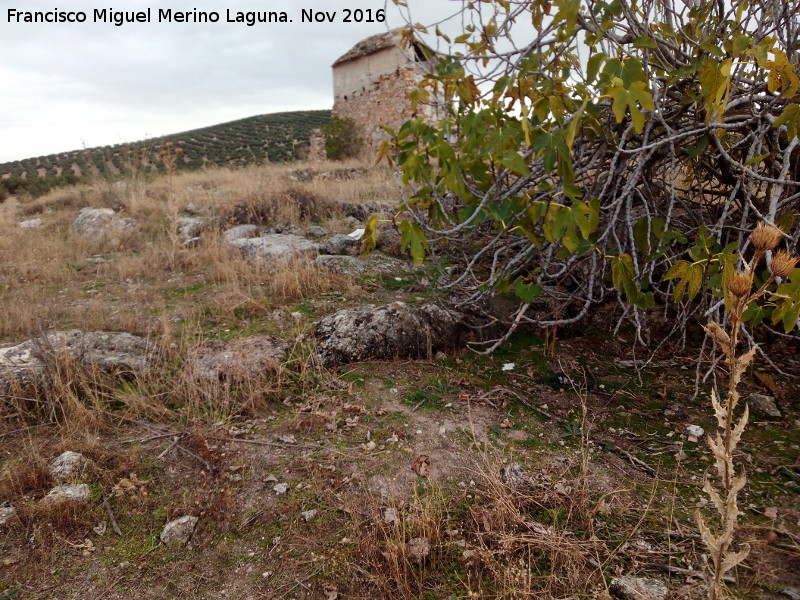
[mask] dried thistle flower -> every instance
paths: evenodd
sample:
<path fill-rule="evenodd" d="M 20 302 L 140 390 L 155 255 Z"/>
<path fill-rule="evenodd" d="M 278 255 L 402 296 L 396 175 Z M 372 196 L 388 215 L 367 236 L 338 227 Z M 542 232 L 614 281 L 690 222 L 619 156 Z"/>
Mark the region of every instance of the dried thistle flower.
<path fill-rule="evenodd" d="M 770 269 L 775 277 L 784 277 L 788 276 L 800 261 L 800 258 L 791 254 L 785 250 L 779 250 L 773 256 Z"/>
<path fill-rule="evenodd" d="M 732 295 L 737 298 L 741 298 L 747 296 L 750 292 L 752 288 L 752 279 L 750 274 L 742 272 L 736 272 L 729 283 L 728 288 Z"/>
<path fill-rule="evenodd" d="M 751 236 L 752 242 L 756 249 L 765 251 L 774 249 L 782 239 L 783 235 L 781 230 L 773 224 L 762 222 L 756 227 Z"/>

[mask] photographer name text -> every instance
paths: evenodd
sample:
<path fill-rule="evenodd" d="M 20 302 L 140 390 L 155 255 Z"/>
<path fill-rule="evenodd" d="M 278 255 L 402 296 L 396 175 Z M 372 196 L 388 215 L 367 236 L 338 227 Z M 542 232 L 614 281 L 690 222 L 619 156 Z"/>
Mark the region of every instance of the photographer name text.
<path fill-rule="evenodd" d="M 14 24 L 105 23 L 118 27 L 142 23 L 183 23 L 190 24 L 223 23 L 244 25 L 250 27 L 262 24 L 293 23 L 296 17 L 301 23 L 376 23 L 385 21 L 385 9 L 354 9 L 328 10 L 300 9 L 298 14 L 290 14 L 285 11 L 239 11 L 227 8 L 224 12 L 196 10 L 182 11 L 169 8 L 149 8 L 137 11 L 121 11 L 110 8 L 96 9 L 89 11 L 64 11 L 57 9 L 46 11 L 30 11 L 11 8 L 6 10 L 7 23 Z"/>

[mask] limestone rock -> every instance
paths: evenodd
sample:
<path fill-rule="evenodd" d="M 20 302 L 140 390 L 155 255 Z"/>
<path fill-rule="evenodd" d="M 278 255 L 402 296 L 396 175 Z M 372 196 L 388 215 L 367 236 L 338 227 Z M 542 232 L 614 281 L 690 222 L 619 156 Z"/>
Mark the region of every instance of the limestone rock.
<path fill-rule="evenodd" d="M 14 522 L 17 516 L 16 510 L 13 506 L 9 505 L 2 505 L 0 508 L 0 527 L 9 526 Z"/>
<path fill-rule="evenodd" d="M 157 356 L 157 349 L 144 338 L 127 333 L 109 332 L 84 332 L 79 330 L 54 331 L 39 338 L 34 338 L 13 346 L 0 348 L 0 391 L 11 385 L 19 385 L 24 388 L 44 383 L 48 374 L 60 362 L 68 360 L 90 369 L 96 369 L 104 373 L 125 376 L 142 374 Z"/>
<path fill-rule="evenodd" d="M 328 231 L 324 227 L 318 226 L 310 226 L 306 231 L 306 236 L 314 238 L 319 238 L 327 235 Z"/>
<path fill-rule="evenodd" d="M 424 561 L 429 555 L 431 550 L 430 541 L 428 538 L 422 537 L 414 538 L 409 541 L 406 546 L 406 553 L 413 562 L 420 563 Z"/>
<path fill-rule="evenodd" d="M 252 224 L 245 224 L 241 225 L 238 225 L 227 230 L 222 233 L 222 236 L 225 242 L 229 244 L 234 244 L 237 240 L 254 238 L 258 236 L 259 232 L 259 226 Z"/>
<path fill-rule="evenodd" d="M 385 276 L 411 272 L 413 265 L 405 261 L 374 252 L 366 256 L 330 255 L 319 255 L 314 261 L 317 266 L 325 268 L 333 272 L 355 276 L 365 274 L 387 275 Z"/>
<path fill-rule="evenodd" d="M 315 508 L 310 510 L 301 512 L 301 516 L 305 522 L 309 522 L 315 518 L 318 512 Z"/>
<path fill-rule="evenodd" d="M 306 256 L 311 257 L 316 256 L 318 249 L 317 244 L 305 238 L 290 234 L 267 234 L 260 237 L 243 239 L 239 238 L 228 243 L 233 247 L 238 248 L 244 258 L 252 262 L 265 263 L 285 263 Z"/>
<path fill-rule="evenodd" d="M 51 478 L 58 483 L 62 483 L 78 479 L 87 473 L 91 467 L 91 461 L 81 454 L 73 451 L 65 451 L 49 463 L 48 470 Z"/>
<path fill-rule="evenodd" d="M 747 398 L 747 402 L 751 411 L 756 414 L 764 417 L 773 418 L 781 418 L 782 414 L 776 404 L 774 397 L 757 393 L 751 393 Z"/>
<path fill-rule="evenodd" d="M 160 541 L 167 545 L 178 545 L 183 546 L 187 544 L 191 538 L 198 522 L 198 518 L 190 515 L 186 515 L 167 523 L 164 527 L 160 535 Z"/>
<path fill-rule="evenodd" d="M 346 234 L 336 234 L 326 241 L 323 245 L 321 249 L 324 253 L 331 255 L 339 255 L 354 254 L 358 253 L 361 247 L 361 243 L 359 239 Z"/>
<path fill-rule="evenodd" d="M 118 245 L 122 239 L 130 237 L 138 232 L 138 224 L 134 219 L 121 217 L 113 210 L 109 208 L 86 207 L 82 209 L 72 223 L 70 230 L 73 234 L 96 241 L 108 241 Z"/>
<path fill-rule="evenodd" d="M 19 222 L 18 225 L 19 228 L 28 229 L 37 229 L 42 227 L 44 222 L 39 218 L 33 218 L 35 219 L 30 219 Z"/>
<path fill-rule="evenodd" d="M 665 600 L 669 592 L 667 585 L 659 579 L 646 577 L 624 576 L 612 578 L 611 587 L 611 591 L 624 600 Z"/>
<path fill-rule="evenodd" d="M 90 490 L 88 485 L 84 484 L 65 484 L 54 487 L 40 502 L 40 506 L 53 508 L 69 504 L 78 504 L 83 505 L 88 503 L 90 499 Z"/>
<path fill-rule="evenodd" d="M 378 498 L 380 502 L 385 503 L 389 497 L 389 488 L 386 479 L 380 475 L 374 475 L 369 478 L 367 482 L 367 488 L 370 493 Z"/>
<path fill-rule="evenodd" d="M 503 468 L 501 475 L 502 481 L 508 486 L 515 489 L 521 489 L 531 484 L 531 480 L 529 476 L 526 475 L 522 467 L 517 463 L 513 463 Z"/>
<path fill-rule="evenodd" d="M 470 327 L 462 314 L 454 310 L 442 308 L 432 304 L 409 306 L 400 301 L 379 307 L 370 305 L 344 310 L 324 317 L 317 322 L 314 334 L 318 342 L 317 352 L 324 366 L 332 366 L 371 359 L 417 358 L 431 356 L 441 349 L 462 345 L 470 336 Z"/>
<path fill-rule="evenodd" d="M 239 383 L 261 379 L 266 375 L 275 372 L 280 364 L 287 359 L 289 347 L 286 342 L 276 337 L 265 335 L 258 335 L 227 341 L 217 340 L 206 342 L 188 352 L 185 361 L 185 372 L 194 378 L 209 381 L 218 381 L 222 380 Z"/>
<path fill-rule="evenodd" d="M 200 233 L 205 229 L 208 224 L 208 222 L 206 218 L 194 216 L 183 216 L 178 219 L 177 224 L 177 232 L 186 240 L 187 240 L 199 237 Z"/>

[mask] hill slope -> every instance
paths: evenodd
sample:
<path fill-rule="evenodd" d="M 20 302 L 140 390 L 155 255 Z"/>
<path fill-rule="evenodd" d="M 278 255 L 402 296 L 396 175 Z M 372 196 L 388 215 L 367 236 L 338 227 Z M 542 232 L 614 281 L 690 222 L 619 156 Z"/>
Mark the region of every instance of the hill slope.
<path fill-rule="evenodd" d="M 260 115 L 203 128 L 136 142 L 71 151 L 0 164 L 0 178 L 47 178 L 70 174 L 78 176 L 90 175 L 107 175 L 114 176 L 134 171 L 164 170 L 159 154 L 167 142 L 172 142 L 184 150 L 178 166 L 183 171 L 209 166 L 235 166 L 266 161 L 277 162 L 297 159 L 307 146 L 311 130 L 320 127 L 329 121 L 332 113 L 328 110 L 277 113 Z"/>

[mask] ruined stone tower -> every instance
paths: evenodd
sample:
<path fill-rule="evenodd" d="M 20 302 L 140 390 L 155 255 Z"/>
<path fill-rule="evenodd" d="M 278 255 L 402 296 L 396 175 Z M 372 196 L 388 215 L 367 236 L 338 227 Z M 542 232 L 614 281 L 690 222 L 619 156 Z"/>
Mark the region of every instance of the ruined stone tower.
<path fill-rule="evenodd" d="M 428 105 L 419 104 L 415 109 L 408 97 L 431 67 L 427 57 L 432 56 L 432 52 L 417 42 L 409 48 L 400 47 L 400 29 L 365 38 L 332 64 L 334 96 L 333 116 L 347 118 L 355 122 L 363 143 L 363 156 L 372 158 L 386 135 L 381 124 L 396 129 L 413 116 L 424 116 L 429 119 L 436 119 L 439 108 L 436 104 Z"/>

